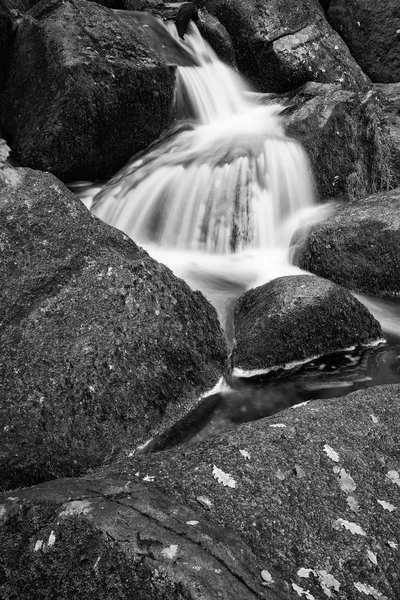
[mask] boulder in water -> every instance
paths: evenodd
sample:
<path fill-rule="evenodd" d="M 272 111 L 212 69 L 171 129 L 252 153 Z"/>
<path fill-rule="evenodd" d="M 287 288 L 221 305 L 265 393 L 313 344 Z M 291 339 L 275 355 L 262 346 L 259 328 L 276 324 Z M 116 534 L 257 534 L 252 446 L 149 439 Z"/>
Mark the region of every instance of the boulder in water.
<path fill-rule="evenodd" d="M 387 192 L 381 192 L 354 203 L 346 204 L 339 204 L 334 214 L 303 233 L 299 232 L 293 241 L 292 260 L 295 265 L 358 292 L 373 296 L 399 297 L 400 290 L 400 188 Z"/>
<path fill-rule="evenodd" d="M 285 117 L 286 133 L 302 143 L 309 157 L 316 182 L 317 193 L 320 199 L 324 200 L 334 197 L 349 199 L 357 199 L 379 190 L 391 188 L 397 183 L 399 169 L 395 159 L 395 147 L 386 123 L 385 115 L 378 97 L 373 91 L 363 94 L 342 90 L 339 86 L 313 83 L 308 83 L 294 93 L 289 95 L 290 108 Z"/>
<path fill-rule="evenodd" d="M 92 216 L 78 199 L 54 176 L 18 168 L 13 184 L 0 186 L 0 243 L 2 250 L 0 297 L 1 333 L 0 382 L 0 420 L 2 431 L 0 439 L 0 487 L 6 490 L 57 477 L 75 475 L 98 465 L 122 448 L 132 449 L 178 418 L 217 382 L 222 373 L 226 356 L 225 344 L 215 311 L 201 294 L 192 290 L 123 234 Z"/>
<path fill-rule="evenodd" d="M 238 0 L 234 2 L 227 0 L 197 0 L 196 4 L 205 8 L 224 25 L 232 38 L 239 70 L 252 80 L 260 91 L 282 93 L 296 88 L 308 81 L 316 81 L 330 83 L 339 83 L 343 88 L 366 89 L 370 86 L 370 81 L 352 57 L 347 47 L 337 33 L 330 27 L 320 6 L 313 0 L 269 0 L 265 2 L 258 2 L 254 0 Z"/>
<path fill-rule="evenodd" d="M 100 179 L 114 174 L 135 152 L 148 146 L 170 124 L 175 81 L 174 68 L 150 45 L 144 29 L 137 21 L 120 18 L 119 13 L 85 0 L 52 0 L 48 3 L 40 3 L 29 12 L 29 18 L 22 19 L 17 30 L 8 66 L 8 75 L 4 90 L 0 97 L 1 123 L 12 145 L 14 159 L 23 165 L 52 172 L 64 180 L 83 179 Z"/>
<path fill-rule="evenodd" d="M 308 590 L 308 597 L 321 598 L 329 596 L 344 600 L 365 594 L 382 600 L 400 597 L 400 584 L 397 574 L 400 522 L 397 517 L 399 476 L 398 445 L 400 415 L 400 385 L 390 385 L 363 390 L 339 399 L 324 401 L 318 400 L 242 426 L 194 446 L 127 459 L 85 479 L 53 482 L 1 496 L 0 550 L 6 575 L 0 582 L 2 597 L 21 597 L 28 586 L 38 600 L 53 596 L 106 599 L 117 589 L 119 598 L 175 598 L 235 599 L 294 599 Z"/>
<path fill-rule="evenodd" d="M 366 345 L 384 338 L 379 324 L 366 308 L 346 290 L 324 279 L 307 275 L 294 275 L 275 279 L 259 287 L 249 290 L 237 300 L 235 308 L 235 346 L 233 360 L 236 373 L 268 370 L 270 367 L 287 365 L 294 362 L 309 360 L 313 357 L 348 348 L 355 345 Z"/>
<path fill-rule="evenodd" d="M 352 55 L 364 71 L 373 82 L 394 83 L 400 81 L 400 48 L 399 41 L 400 19 L 400 6 L 398 0 L 388 0 L 384 2 L 377 2 L 373 0 L 331 0 L 327 13 L 329 21 L 334 28 L 344 40 L 349 48 Z"/>

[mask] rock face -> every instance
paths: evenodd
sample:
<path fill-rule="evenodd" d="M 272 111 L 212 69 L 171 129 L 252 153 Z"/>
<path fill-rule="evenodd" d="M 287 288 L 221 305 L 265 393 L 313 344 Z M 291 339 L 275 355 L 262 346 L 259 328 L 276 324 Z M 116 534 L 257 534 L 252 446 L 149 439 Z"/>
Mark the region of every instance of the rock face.
<path fill-rule="evenodd" d="M 396 163 L 395 147 L 386 124 L 385 117 L 377 95 L 371 91 L 364 95 L 343 90 L 338 86 L 323 84 L 309 83 L 293 94 L 289 95 L 289 103 L 292 107 L 285 120 L 287 134 L 300 141 L 306 149 L 315 178 L 318 198 L 324 200 L 331 197 L 350 199 L 357 199 L 382 189 L 393 188 L 399 178 L 399 169 Z"/>
<path fill-rule="evenodd" d="M 324 598 L 328 592 L 339 600 L 357 599 L 364 594 L 383 599 L 399 598 L 398 549 L 400 522 L 396 515 L 398 509 L 400 385 L 361 390 L 342 399 L 314 402 L 247 425 L 194 446 L 130 459 L 85 479 L 53 482 L 0 497 L 0 552 L 4 575 L 0 581 L 0 595 L 6 600 L 35 592 L 35 598 L 109 598 L 112 592 L 117 598 L 160 599 L 172 598 L 239 599 L 294 599 L 307 590 L 310 598 Z"/>
<path fill-rule="evenodd" d="M 165 267 L 156 262 L 124 235 L 93 217 L 73 194 L 51 175 L 18 168 L 14 185 L 0 187 L 0 243 L 2 251 L 0 297 L 1 335 L 0 378 L 0 422 L 3 426 L 0 441 L 0 480 L 2 489 L 10 489 L 56 477 L 78 474 L 101 463 L 122 448 L 132 448 L 174 420 L 195 403 L 200 395 L 215 385 L 222 372 L 226 355 L 224 342 L 215 311 L 199 292 L 194 292 Z"/>
<path fill-rule="evenodd" d="M 399 42 L 400 16 L 400 6 L 397 0 L 389 0 L 385 2 L 376 2 L 372 0 L 331 0 L 327 13 L 330 23 L 345 41 L 355 59 L 372 81 L 377 82 L 393 83 L 400 81 L 400 51 Z"/>
<path fill-rule="evenodd" d="M 148 146 L 170 123 L 175 79 L 174 68 L 150 45 L 143 26 L 93 2 L 82 0 L 51 0 L 47 3 L 38 3 L 19 24 L 10 58 L 5 88 L 0 98 L 1 122 L 13 148 L 13 157 L 23 165 L 52 172 L 62 179 L 100 179 L 114 174 L 135 152 Z"/>
<path fill-rule="evenodd" d="M 395 83 L 393 84 L 375 84 L 373 87 L 380 96 L 385 115 L 388 121 L 388 125 L 397 153 L 397 165 L 400 165 L 400 83 Z"/>
<path fill-rule="evenodd" d="M 268 283 L 248 291 L 239 298 L 235 307 L 235 336 L 236 342 L 233 361 L 236 371 L 255 371 L 268 369 L 273 366 L 289 364 L 350 347 L 354 345 L 365 345 L 384 337 L 379 324 L 364 306 L 346 290 L 326 280 L 306 275 L 295 275 L 275 279 Z"/>
<path fill-rule="evenodd" d="M 233 2 L 226 0 L 196 0 L 197 6 L 203 6 L 225 26 L 233 41 L 239 70 L 252 80 L 261 91 L 282 93 L 296 88 L 308 81 L 339 83 L 345 88 L 367 89 L 371 83 L 350 54 L 349 50 L 338 35 L 328 24 L 322 9 L 314 0 L 266 0 L 259 2 L 252 0 L 240 0 Z"/>
<path fill-rule="evenodd" d="M 231 67 L 237 69 L 235 54 L 232 39 L 224 26 L 214 17 L 205 10 L 199 10 L 196 24 L 202 36 L 212 47 L 220 59 Z"/>
<path fill-rule="evenodd" d="M 356 203 L 339 205 L 334 215 L 305 232 L 303 241 L 299 238 L 293 248 L 292 259 L 294 264 L 306 270 L 345 286 L 349 289 L 373 296 L 383 296 L 394 297 L 400 295 L 400 211 L 400 189 L 395 189 L 390 192 L 375 194 Z"/>

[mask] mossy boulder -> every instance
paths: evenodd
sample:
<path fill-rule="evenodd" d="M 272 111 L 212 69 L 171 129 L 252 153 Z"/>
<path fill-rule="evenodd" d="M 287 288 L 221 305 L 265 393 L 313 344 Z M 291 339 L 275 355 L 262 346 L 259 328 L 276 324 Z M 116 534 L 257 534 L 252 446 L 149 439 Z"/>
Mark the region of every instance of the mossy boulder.
<path fill-rule="evenodd" d="M 345 88 L 367 89 L 371 82 L 354 60 L 339 35 L 330 27 L 320 6 L 313 0 L 264 0 L 260 2 L 253 0 L 196 0 L 195 4 L 205 8 L 225 26 L 233 41 L 238 67 L 255 85 L 260 91 L 282 93 L 296 88 L 308 81 L 331 82 L 339 83 Z"/>
<path fill-rule="evenodd" d="M 249 290 L 237 300 L 235 308 L 235 346 L 233 358 L 235 372 L 263 371 L 275 366 L 283 366 L 294 362 L 308 360 L 317 356 L 359 345 L 367 345 L 383 338 L 381 327 L 367 309 L 346 290 L 324 279 L 307 275 L 294 275 L 275 279 L 259 287 Z"/>
<path fill-rule="evenodd" d="M 379 98 L 376 93 L 370 91 L 365 94 L 342 90 L 339 86 L 323 84 L 309 83 L 287 97 L 286 102 L 290 105 L 285 120 L 287 134 L 301 142 L 307 152 L 315 178 L 318 200 L 325 200 L 332 197 L 351 199 L 360 198 L 377 191 L 394 187 L 397 181 L 399 169 L 396 160 L 395 148 Z"/>
<path fill-rule="evenodd" d="M 330 0 L 327 15 L 330 23 L 347 44 L 353 57 L 373 82 L 394 83 L 400 81 L 400 53 L 399 40 L 400 18 L 400 6 L 397 0 L 388 0 L 384 2 L 376 2 L 372 0 Z"/>
<path fill-rule="evenodd" d="M 126 11 L 116 12 L 88 0 L 50 0 L 38 4 L 19 22 L 7 67 L 5 86 L 0 98 L 1 125 L 13 149 L 13 159 L 21 165 L 51 172 L 63 180 L 86 179 L 101 179 L 114 174 L 136 151 L 146 148 L 171 122 L 176 68 L 161 53 L 161 44 L 158 52 L 146 36 L 146 29 L 136 20 L 122 17 Z"/>
<path fill-rule="evenodd" d="M 0 496 L 0 595 L 6 600 L 34 593 L 38 600 L 55 596 L 62 600 L 73 597 L 87 598 L 190 599 L 296 599 L 302 594 L 319 600 L 330 594 L 339 600 L 359 600 L 363 594 L 383 599 L 399 598 L 398 544 L 400 537 L 400 523 L 397 517 L 400 475 L 398 442 L 400 415 L 400 385 L 388 385 L 360 391 L 336 400 L 318 400 L 242 426 L 193 446 L 125 459 L 89 477 L 58 481 Z"/>
<path fill-rule="evenodd" d="M 92 216 L 78 199 L 54 176 L 18 168 L 13 184 L 0 186 L 0 244 L 2 251 L 0 274 L 0 420 L 2 433 L 0 439 L 0 485 L 2 489 L 14 488 L 57 477 L 75 475 L 102 463 L 123 448 L 133 448 L 180 416 L 217 382 L 223 371 L 226 353 L 224 340 L 215 311 L 199 292 L 194 292 L 168 269 L 155 261 L 123 234 Z"/>
<path fill-rule="evenodd" d="M 292 254 L 293 263 L 301 268 L 358 292 L 373 296 L 386 297 L 399 297 L 400 290 L 400 188 L 387 192 L 380 192 L 357 202 L 339 204 L 333 214 L 325 220 L 302 232 L 298 232 L 293 239 Z"/>

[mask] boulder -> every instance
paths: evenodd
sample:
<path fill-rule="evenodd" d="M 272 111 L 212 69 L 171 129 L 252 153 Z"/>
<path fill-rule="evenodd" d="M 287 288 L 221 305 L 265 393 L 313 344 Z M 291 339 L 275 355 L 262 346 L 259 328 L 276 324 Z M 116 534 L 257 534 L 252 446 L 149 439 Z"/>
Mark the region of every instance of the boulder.
<path fill-rule="evenodd" d="M 324 279 L 307 275 L 293 275 L 275 279 L 259 287 L 249 290 L 237 300 L 235 308 L 235 345 L 233 359 L 234 373 L 270 370 L 271 367 L 288 365 L 294 362 L 309 360 L 317 356 L 348 348 L 355 345 L 367 345 L 384 338 L 379 324 L 364 306 L 348 291 Z"/>
<path fill-rule="evenodd" d="M 370 88 L 370 81 L 352 57 L 347 47 L 337 33 L 330 27 L 320 6 L 313 0 L 264 0 L 260 2 L 253 0 L 195 0 L 198 7 L 204 7 L 225 26 L 233 41 L 239 70 L 251 80 L 260 91 L 282 93 L 296 88 L 308 81 L 338 83 L 345 88 L 366 89 Z"/>
<path fill-rule="evenodd" d="M 14 160 L 23 165 L 52 172 L 64 180 L 105 178 L 115 173 L 137 151 L 145 148 L 170 124 L 175 82 L 175 68 L 160 44 L 156 50 L 143 25 L 134 18 L 123 18 L 125 11 L 113 11 L 96 3 L 85 0 L 50 0 L 37 4 L 19 24 L 8 66 L 8 76 L 0 99 L 1 125 L 11 142 Z M 186 65 L 188 58 L 182 51 L 179 56 Z"/>
<path fill-rule="evenodd" d="M 7 600 L 29 593 L 37 598 L 124 598 L 153 599 L 255 599 L 336 598 L 340 600 L 357 600 L 365 596 L 388 600 L 400 597 L 398 562 L 400 522 L 397 517 L 400 477 L 398 445 L 400 414 L 400 385 L 366 389 L 337 400 L 319 400 L 243 426 L 199 444 L 144 456 L 133 456 L 83 479 L 52 482 L 0 496 L 0 552 L 3 576 L 0 580 L 0 595 Z"/>
<path fill-rule="evenodd" d="M 205 10 L 199 10 L 197 15 L 196 24 L 202 36 L 211 46 L 220 59 L 231 67 L 237 70 L 235 51 L 231 37 L 225 27 L 213 16 Z"/>
<path fill-rule="evenodd" d="M 384 2 L 376 2 L 372 0 L 331 0 L 327 13 L 328 19 L 332 26 L 340 35 L 346 43 L 356 61 L 373 82 L 394 83 L 400 81 L 400 51 L 399 40 L 400 18 L 400 6 L 397 0 L 388 0 Z"/>
<path fill-rule="evenodd" d="M 380 192 L 357 202 L 339 204 L 334 214 L 323 221 L 312 226 L 309 230 L 295 234 L 292 250 L 292 262 L 303 269 L 330 280 L 349 289 L 373 296 L 385 297 L 398 297 L 400 292 L 400 188 L 387 192 Z"/>
<path fill-rule="evenodd" d="M 400 184 L 400 173 L 394 144 L 387 126 L 385 116 L 377 94 L 371 91 L 363 94 L 342 90 L 339 86 L 324 84 L 309 83 L 286 97 L 289 107 L 286 111 L 285 122 L 287 134 L 301 142 L 307 152 L 315 178 L 317 195 L 320 200 L 324 201 L 332 197 L 352 200 Z"/>
<path fill-rule="evenodd" d="M 190 407 L 195 406 L 200 396 L 215 385 L 222 373 L 226 356 L 225 342 L 215 311 L 199 292 L 194 292 L 168 269 L 151 258 L 125 235 L 94 217 L 72 193 L 52 175 L 17 168 L 13 183 L 0 186 L 0 245 L 2 252 L 0 275 L 0 421 L 2 429 L 0 440 L 0 488 L 7 489 L 28 485 L 56 477 L 76 475 L 102 463 L 123 448 L 133 448 L 164 427 L 168 427 Z"/>

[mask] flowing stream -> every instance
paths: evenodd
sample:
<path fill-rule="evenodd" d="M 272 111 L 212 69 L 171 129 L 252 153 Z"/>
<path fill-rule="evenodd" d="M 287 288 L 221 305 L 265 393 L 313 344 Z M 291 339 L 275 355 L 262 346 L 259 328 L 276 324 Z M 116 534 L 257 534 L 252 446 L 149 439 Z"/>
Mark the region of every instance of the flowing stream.
<path fill-rule="evenodd" d="M 232 316 L 234 300 L 247 290 L 279 276 L 302 272 L 288 263 L 287 252 L 291 235 L 300 226 L 323 218 L 331 208 L 314 204 L 312 175 L 306 155 L 299 143 L 286 136 L 279 114 L 283 108 L 272 104 L 256 105 L 247 83 L 234 71 L 222 63 L 200 35 L 195 25 L 191 22 L 184 41 L 179 38 L 174 25 L 167 26 L 171 36 L 193 59 L 194 66 L 178 67 L 175 103 L 176 125 L 146 151 L 136 156 L 101 189 L 92 187 L 83 202 L 100 218 L 123 231 L 159 261 L 167 265 L 195 289 L 200 289 L 216 308 L 230 347 L 234 339 Z M 341 353 L 321 358 L 287 371 L 275 371 L 262 378 L 231 381 L 210 397 L 197 426 L 200 432 L 222 430 L 231 424 L 262 417 L 304 400 L 315 398 L 339 396 L 359 388 L 381 383 L 400 382 L 399 305 L 361 297 L 389 334 L 390 343 L 385 346 Z"/>

